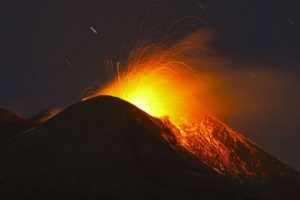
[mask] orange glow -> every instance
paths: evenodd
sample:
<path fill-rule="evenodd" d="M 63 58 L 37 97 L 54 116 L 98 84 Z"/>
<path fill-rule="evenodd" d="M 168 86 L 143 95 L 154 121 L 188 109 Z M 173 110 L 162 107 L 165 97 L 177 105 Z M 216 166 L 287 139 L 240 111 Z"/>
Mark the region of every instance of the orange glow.
<path fill-rule="evenodd" d="M 255 177 L 259 179 L 264 179 L 264 171 L 261 164 L 262 160 L 258 156 L 258 149 L 254 144 L 225 125 L 216 119 L 205 114 L 211 110 L 210 104 L 206 103 L 212 99 L 208 95 L 208 90 L 207 83 L 201 74 L 196 71 L 195 67 L 201 68 L 201 65 L 195 66 L 187 56 L 186 52 L 195 48 L 195 42 L 203 51 L 207 41 L 207 33 L 197 33 L 185 39 L 168 49 L 163 49 L 155 45 L 151 45 L 146 47 L 137 49 L 129 58 L 129 62 L 124 70 L 117 69 L 117 75 L 115 79 L 105 85 L 89 97 L 89 98 L 101 95 L 109 95 L 121 98 L 133 104 L 153 116 L 161 119 L 167 127 L 169 127 L 177 140 L 179 147 L 186 150 L 217 172 L 223 175 L 229 175 L 236 178 L 241 181 L 246 177 Z M 240 155 L 239 148 L 242 148 L 242 156 Z M 208 62 L 202 62 L 201 64 L 211 64 Z"/>
<path fill-rule="evenodd" d="M 157 117 L 169 116 L 173 121 L 177 121 L 181 118 L 189 118 L 198 106 L 197 103 L 196 94 L 200 92 L 196 91 L 201 89 L 200 85 L 201 83 L 197 76 L 190 71 L 181 63 L 176 61 L 163 63 L 163 62 L 155 58 L 141 64 L 141 66 L 136 66 L 129 71 L 123 73 L 114 81 L 110 83 L 93 95 L 109 95 L 118 97 L 130 102 L 151 115 Z"/>
<path fill-rule="evenodd" d="M 117 65 L 117 75 L 115 79 L 105 85 L 89 97 L 101 95 L 109 95 L 121 98 L 133 104 L 153 116 L 158 117 L 168 116 L 176 125 L 187 119 L 196 119 L 209 109 L 210 105 L 206 104 L 208 98 L 206 94 L 208 90 L 202 78 L 196 71 L 190 59 L 184 54 L 197 48 L 204 47 L 209 39 L 207 32 L 202 31 L 188 36 L 171 47 L 167 49 L 162 48 L 157 45 L 149 45 L 138 48 L 130 55 L 129 62 L 126 67 L 121 71 Z"/>

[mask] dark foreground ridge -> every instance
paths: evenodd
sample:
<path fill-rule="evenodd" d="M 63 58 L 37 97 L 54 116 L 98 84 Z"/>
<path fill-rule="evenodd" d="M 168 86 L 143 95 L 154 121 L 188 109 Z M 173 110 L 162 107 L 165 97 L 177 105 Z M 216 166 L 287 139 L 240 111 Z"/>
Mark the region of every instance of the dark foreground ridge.
<path fill-rule="evenodd" d="M 233 180 L 220 175 L 184 151 L 171 147 L 170 142 L 175 141 L 169 129 L 158 119 L 152 117 L 129 103 L 117 98 L 106 96 L 102 96 L 78 103 L 66 109 L 36 128 L 21 132 L 11 137 L 3 139 L 0 148 L 0 199 L 109 199 L 300 199 L 299 174 L 291 169 L 292 178 L 284 178 L 263 184 L 262 183 L 242 184 Z M 164 138 L 168 137 L 168 141 Z"/>

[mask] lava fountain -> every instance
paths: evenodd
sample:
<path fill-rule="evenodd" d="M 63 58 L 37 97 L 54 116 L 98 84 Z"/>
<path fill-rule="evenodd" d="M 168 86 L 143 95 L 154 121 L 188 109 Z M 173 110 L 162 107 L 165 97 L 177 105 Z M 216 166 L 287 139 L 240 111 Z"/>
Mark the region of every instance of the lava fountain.
<path fill-rule="evenodd" d="M 161 119 L 172 131 L 180 147 L 196 157 L 219 174 L 229 176 L 242 182 L 254 179 L 264 180 L 266 176 L 266 170 L 262 164 L 268 155 L 261 155 L 260 150 L 256 145 L 215 118 L 205 113 L 209 113 L 213 104 L 210 104 L 209 89 L 205 76 L 201 75 L 197 69 L 204 65 L 209 65 L 209 62 L 201 62 L 197 67 L 190 57 L 195 49 L 205 51 L 209 37 L 208 32 L 195 32 L 167 49 L 153 44 L 138 48 L 130 55 L 128 65 L 124 68 L 117 67 L 116 77 L 101 88 L 85 99 L 101 95 L 108 95 L 118 97 L 131 103 L 153 116 Z"/>
<path fill-rule="evenodd" d="M 205 46 L 207 41 L 206 35 L 202 32 L 197 32 L 182 40 L 168 49 L 161 48 L 160 46 L 152 44 L 138 48 L 130 55 L 129 61 L 126 67 L 120 70 L 119 65 L 117 67 L 117 74 L 115 78 L 90 96 L 91 97 L 102 95 L 109 95 L 121 98 L 133 104 L 153 116 L 158 117 L 168 116 L 173 123 L 177 124 L 187 120 L 198 119 L 200 114 L 207 110 L 207 106 L 202 105 L 205 100 L 205 94 L 208 91 L 202 78 L 196 71 L 194 66 L 190 64 L 187 58 L 184 54 L 190 50 L 195 48 L 195 43 Z"/>

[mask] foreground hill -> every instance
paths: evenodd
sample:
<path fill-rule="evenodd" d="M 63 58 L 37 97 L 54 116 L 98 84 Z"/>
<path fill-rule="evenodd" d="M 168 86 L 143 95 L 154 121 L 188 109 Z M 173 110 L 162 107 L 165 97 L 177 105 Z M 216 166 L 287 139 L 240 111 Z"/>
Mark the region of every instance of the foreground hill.
<path fill-rule="evenodd" d="M 233 178 L 228 174 L 220 173 L 212 167 L 209 163 L 180 147 L 177 137 L 168 123 L 150 116 L 131 104 L 120 99 L 107 96 L 102 96 L 78 103 L 66 109 L 36 128 L 21 132 L 17 135 L 8 139 L 0 146 L 0 199 L 154 199 L 285 199 L 300 199 L 300 193 L 299 174 L 270 156 L 272 165 L 264 166 L 264 169 L 269 169 L 272 175 L 265 181 L 241 182 Z M 242 151 L 243 146 L 240 146 L 233 151 Z M 279 165 L 281 166 L 280 171 L 273 170 Z M 218 142 L 226 141 L 218 138 Z M 265 161 L 261 160 L 263 166 Z"/>

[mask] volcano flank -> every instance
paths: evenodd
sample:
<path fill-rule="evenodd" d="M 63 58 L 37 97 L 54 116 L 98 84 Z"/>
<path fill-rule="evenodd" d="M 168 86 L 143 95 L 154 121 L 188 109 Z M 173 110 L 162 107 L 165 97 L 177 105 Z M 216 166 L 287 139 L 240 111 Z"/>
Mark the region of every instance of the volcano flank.
<path fill-rule="evenodd" d="M 25 130 L 21 129 L 18 134 L 14 133 L 9 137 L 8 129 L 0 144 L 0 199 L 169 199 L 300 199 L 300 174 L 284 164 L 257 146 L 246 138 L 237 133 L 215 118 L 208 116 L 203 117 L 198 130 L 201 134 L 190 137 L 183 142 L 189 143 L 192 151 L 188 150 L 178 138 L 179 136 L 175 126 L 166 118 L 161 119 L 153 117 L 131 104 L 118 98 L 109 96 L 99 96 L 77 103 L 62 111 L 52 118 L 30 129 Z M 206 143 L 202 138 L 205 134 L 212 143 Z"/>

